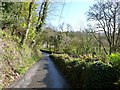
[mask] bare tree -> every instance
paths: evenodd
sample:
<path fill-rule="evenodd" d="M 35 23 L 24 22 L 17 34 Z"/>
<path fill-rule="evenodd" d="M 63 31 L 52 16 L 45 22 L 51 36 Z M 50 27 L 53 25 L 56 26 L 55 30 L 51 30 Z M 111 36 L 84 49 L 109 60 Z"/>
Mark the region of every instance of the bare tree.
<path fill-rule="evenodd" d="M 120 2 L 110 1 L 108 1 L 104 2 L 100 1 L 98 2 L 91 7 L 90 8 L 89 12 L 88 13 L 88 20 L 96 20 L 100 29 L 102 29 L 105 35 L 107 41 L 109 45 L 109 54 L 116 52 L 118 47 L 119 47 L 118 40 L 120 39 L 118 39 L 120 35 L 119 31 L 119 27 L 118 18 L 120 14 Z M 103 44 L 102 42 L 99 43 Z"/>

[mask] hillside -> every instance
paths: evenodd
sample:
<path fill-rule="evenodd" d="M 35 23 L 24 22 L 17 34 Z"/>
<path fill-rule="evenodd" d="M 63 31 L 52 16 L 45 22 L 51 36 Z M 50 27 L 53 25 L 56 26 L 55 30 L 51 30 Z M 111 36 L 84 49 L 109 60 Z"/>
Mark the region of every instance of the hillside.
<path fill-rule="evenodd" d="M 3 32 L 1 33 L 0 34 L 1 34 L 0 41 L 0 75 L 1 73 L 0 80 L 0 88 L 5 87 L 6 87 L 17 79 L 22 75 L 23 75 L 28 68 L 37 60 L 38 60 L 37 53 L 36 55 L 35 50 L 33 53 L 32 49 L 27 46 L 21 46 L 16 42 L 15 41 L 15 36 L 13 37 L 8 34 L 4 32 Z M 41 54 L 39 52 L 39 57 Z"/>

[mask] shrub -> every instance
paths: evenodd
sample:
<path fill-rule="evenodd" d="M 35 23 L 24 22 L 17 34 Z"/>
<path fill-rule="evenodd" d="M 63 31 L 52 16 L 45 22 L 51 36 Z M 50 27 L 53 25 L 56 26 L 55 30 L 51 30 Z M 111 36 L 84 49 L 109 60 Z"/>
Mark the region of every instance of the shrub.
<path fill-rule="evenodd" d="M 112 65 L 114 69 L 118 72 L 118 73 L 120 77 L 120 53 L 115 53 L 117 54 L 110 54 L 112 55 L 108 56 L 108 60 Z"/>
<path fill-rule="evenodd" d="M 116 83 L 120 88 L 120 53 L 116 53 L 114 54 L 110 54 L 112 55 L 108 56 L 108 62 L 112 64 L 113 68 L 116 70 L 119 77 L 119 79 Z"/>
<path fill-rule="evenodd" d="M 103 62 L 99 60 L 97 61 L 89 61 L 89 62 L 85 60 L 78 58 L 71 58 L 70 56 L 61 54 L 55 54 L 51 55 L 51 56 L 53 60 L 59 68 L 63 73 L 68 80 L 72 87 L 74 87 L 81 88 L 87 90 L 85 89 L 100 88 L 113 88 L 115 84 L 114 83 L 118 81 L 118 77 L 119 78 L 117 73 L 115 69 L 109 64 Z"/>
<path fill-rule="evenodd" d="M 118 79 L 118 77 L 116 72 L 111 66 L 104 63 L 100 61 L 96 61 L 98 62 L 91 62 L 87 63 L 87 65 L 84 71 L 81 76 L 81 80 L 80 82 L 82 86 L 82 88 L 86 89 L 99 88 L 113 88 L 114 86 L 113 82 L 114 84 Z"/>

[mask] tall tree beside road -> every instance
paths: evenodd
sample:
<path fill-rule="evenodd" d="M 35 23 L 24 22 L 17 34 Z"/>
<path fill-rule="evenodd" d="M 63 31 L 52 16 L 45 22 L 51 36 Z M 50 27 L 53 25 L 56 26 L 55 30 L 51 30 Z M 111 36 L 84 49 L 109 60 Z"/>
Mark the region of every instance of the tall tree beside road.
<path fill-rule="evenodd" d="M 45 22 L 45 20 L 47 16 L 49 3 L 49 0 L 44 0 L 42 3 L 40 8 L 38 20 L 38 24 L 36 28 L 36 32 L 42 31 L 41 30 Z"/>
<path fill-rule="evenodd" d="M 93 20 L 97 21 L 98 25 L 98 27 L 96 28 L 102 29 L 102 30 L 104 33 L 107 41 L 109 45 L 109 52 L 105 53 L 108 54 L 110 54 L 115 52 L 119 49 L 117 48 L 120 47 L 120 44 L 118 43 L 119 39 L 118 39 L 120 35 L 119 26 L 118 20 L 120 15 L 120 3 L 119 1 L 115 2 L 116 1 L 107 0 L 109 1 L 100 1 L 95 4 L 91 7 L 90 8 L 89 12 L 88 13 L 88 20 Z M 101 44 L 103 44 L 102 42 Z"/>
<path fill-rule="evenodd" d="M 25 34 L 22 39 L 21 43 L 24 44 L 27 38 L 30 26 L 30 23 L 32 15 L 32 9 L 34 2 L 34 0 L 31 1 L 33 2 L 30 2 L 29 7 L 29 13 L 27 21 L 26 31 Z"/>

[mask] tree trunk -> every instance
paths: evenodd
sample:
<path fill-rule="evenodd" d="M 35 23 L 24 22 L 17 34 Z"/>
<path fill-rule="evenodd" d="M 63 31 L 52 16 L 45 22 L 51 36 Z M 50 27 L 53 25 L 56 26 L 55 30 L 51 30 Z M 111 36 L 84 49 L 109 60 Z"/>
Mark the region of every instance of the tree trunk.
<path fill-rule="evenodd" d="M 49 0 L 45 0 L 43 3 L 45 4 L 42 6 L 43 8 L 42 18 L 41 15 L 40 13 L 40 15 L 38 19 L 38 20 L 40 23 L 36 29 L 37 32 L 42 30 L 42 28 L 45 22 L 45 18 L 47 17 L 48 6 L 49 4 Z M 41 9 L 40 8 L 40 10 L 41 10 Z"/>
<path fill-rule="evenodd" d="M 33 2 L 30 2 L 29 7 L 29 14 L 27 22 L 26 32 L 21 41 L 22 46 L 26 41 L 29 31 L 31 18 L 32 16 L 32 9 L 34 2 L 34 0 L 31 1 Z"/>

